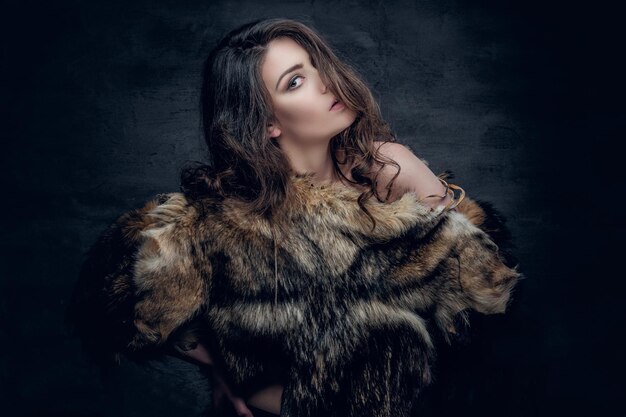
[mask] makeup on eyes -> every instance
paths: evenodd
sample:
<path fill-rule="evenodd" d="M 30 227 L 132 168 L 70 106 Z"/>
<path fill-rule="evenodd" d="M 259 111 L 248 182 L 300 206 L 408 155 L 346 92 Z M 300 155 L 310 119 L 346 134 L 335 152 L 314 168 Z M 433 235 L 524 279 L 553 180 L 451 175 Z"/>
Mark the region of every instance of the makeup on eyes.
<path fill-rule="evenodd" d="M 306 78 L 300 75 L 296 74 L 287 84 L 287 88 L 286 89 L 287 91 L 292 90 L 294 89 L 292 88 L 290 88 L 290 87 L 294 81 L 295 80 L 298 78 Z M 297 86 L 293 88 L 298 88 L 298 86 Z"/>
<path fill-rule="evenodd" d="M 275 89 L 277 90 L 280 83 L 280 82 L 284 76 L 291 72 L 295 71 L 295 70 L 303 68 L 303 63 L 299 63 L 297 64 L 292 66 L 282 73 L 278 79 Z"/>

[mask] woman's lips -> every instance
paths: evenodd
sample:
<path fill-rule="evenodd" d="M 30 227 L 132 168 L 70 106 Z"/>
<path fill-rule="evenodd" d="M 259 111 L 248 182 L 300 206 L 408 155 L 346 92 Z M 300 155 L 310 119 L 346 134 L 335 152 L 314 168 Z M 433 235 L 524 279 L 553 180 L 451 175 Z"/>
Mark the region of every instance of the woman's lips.
<path fill-rule="evenodd" d="M 338 101 L 331 106 L 330 111 L 333 111 L 343 109 L 345 106 L 342 102 Z"/>

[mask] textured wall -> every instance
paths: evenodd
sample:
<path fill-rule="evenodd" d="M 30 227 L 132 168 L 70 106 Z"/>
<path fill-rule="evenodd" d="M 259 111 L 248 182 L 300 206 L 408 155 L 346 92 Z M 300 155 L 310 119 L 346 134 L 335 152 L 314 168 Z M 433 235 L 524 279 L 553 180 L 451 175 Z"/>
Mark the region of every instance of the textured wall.
<path fill-rule="evenodd" d="M 597 151 L 612 139 L 623 138 L 615 133 L 623 124 L 609 93 L 624 83 L 608 81 L 620 71 L 606 58 L 613 55 L 610 12 L 599 21 L 597 12 L 545 3 L 447 0 L 266 2 L 240 1 L 61 1 L 4 1 L 3 176 L 5 195 L 0 298 L 2 357 L 0 398 L 14 415 L 199 416 L 210 406 L 210 385 L 196 368 L 173 358 L 146 369 L 126 363 L 102 382 L 80 355 L 78 341 L 67 338 L 60 320 L 84 252 L 113 217 L 157 193 L 178 190 L 178 171 L 185 161 L 202 158 L 204 148 L 199 127 L 198 101 L 201 63 L 209 49 L 226 31 L 258 17 L 291 17 L 312 25 L 367 81 L 399 139 L 428 161 L 436 173 L 450 168 L 469 196 L 490 200 L 506 214 L 517 243 L 519 260 L 528 279 L 522 283 L 509 315 L 475 320 L 473 344 L 441 351 L 438 382 L 423 394 L 420 416 L 475 415 L 487 416 L 584 415 L 625 415 L 616 400 L 625 388 L 615 381 L 624 370 L 623 343 L 612 339 L 613 329 L 624 329 L 624 315 L 616 303 L 625 286 L 615 268 L 601 261 L 623 243 L 623 217 L 615 218 L 607 208 L 616 170 L 614 152 L 601 159 Z"/>

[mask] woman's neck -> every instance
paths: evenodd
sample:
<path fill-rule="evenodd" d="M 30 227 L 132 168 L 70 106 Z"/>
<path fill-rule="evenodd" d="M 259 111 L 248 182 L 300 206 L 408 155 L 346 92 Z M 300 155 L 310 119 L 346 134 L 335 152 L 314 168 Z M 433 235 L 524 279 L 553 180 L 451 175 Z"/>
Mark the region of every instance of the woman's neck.
<path fill-rule="evenodd" d="M 298 174 L 303 174 L 309 172 L 314 174 L 311 178 L 312 181 L 320 185 L 332 183 L 339 180 L 335 172 L 330 151 L 330 142 L 311 145 L 302 146 L 292 141 L 281 143 L 281 148 L 287 157 L 291 166 L 293 171 Z"/>

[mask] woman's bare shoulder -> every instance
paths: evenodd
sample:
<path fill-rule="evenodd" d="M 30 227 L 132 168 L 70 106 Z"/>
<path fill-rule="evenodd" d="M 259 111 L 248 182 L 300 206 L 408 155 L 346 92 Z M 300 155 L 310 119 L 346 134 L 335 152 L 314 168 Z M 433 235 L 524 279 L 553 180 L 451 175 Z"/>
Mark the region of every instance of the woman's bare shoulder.
<path fill-rule="evenodd" d="M 416 196 L 428 205 L 435 207 L 448 204 L 452 197 L 446 193 L 446 188 L 434 173 L 428 166 L 428 162 L 418 156 L 406 145 L 396 142 L 373 141 L 375 146 L 382 157 L 394 160 L 400 166 L 400 172 L 393 182 L 388 202 L 395 201 L 407 192 L 415 192 Z M 387 194 L 387 186 L 399 170 L 394 164 L 386 164 L 380 171 L 377 178 L 377 192 L 383 200 Z M 341 168 L 347 178 L 352 179 L 351 172 L 353 165 L 348 164 Z M 354 185 L 358 190 L 365 191 L 364 187 Z M 376 174 L 376 169 L 371 176 L 373 181 Z"/>
<path fill-rule="evenodd" d="M 400 143 L 394 142 L 374 142 L 378 147 L 380 154 L 395 161 L 400 166 L 400 171 L 393 183 L 390 197 L 390 201 L 394 201 L 407 192 L 414 191 L 418 199 L 422 199 L 425 203 L 434 207 L 447 204 L 451 198 L 446 192 L 446 188 L 435 174 L 428 166 L 426 161 L 419 157 L 408 147 Z M 399 170 L 396 166 L 389 164 L 382 168 L 379 177 L 379 193 L 384 196 L 386 193 L 386 187 Z"/>

